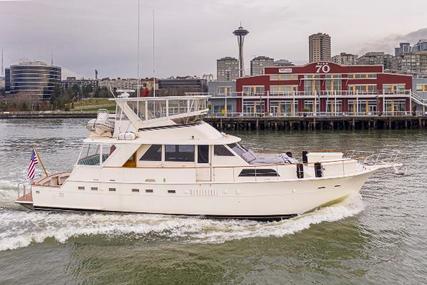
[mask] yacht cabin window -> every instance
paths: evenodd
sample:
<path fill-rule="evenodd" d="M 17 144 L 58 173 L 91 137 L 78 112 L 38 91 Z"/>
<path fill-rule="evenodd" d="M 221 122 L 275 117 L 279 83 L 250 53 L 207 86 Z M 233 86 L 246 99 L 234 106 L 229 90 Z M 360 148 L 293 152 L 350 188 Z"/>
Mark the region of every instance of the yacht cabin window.
<path fill-rule="evenodd" d="M 270 177 L 281 176 L 273 169 L 243 169 L 239 175 L 239 177 Z"/>
<path fill-rule="evenodd" d="M 140 161 L 161 161 L 162 159 L 162 145 L 151 145 L 148 149 L 142 156 L 140 159 Z"/>
<path fill-rule="evenodd" d="M 165 145 L 165 161 L 187 162 L 194 162 L 195 160 L 195 146 L 193 145 Z"/>
<path fill-rule="evenodd" d="M 235 156 L 225 147 L 227 146 L 221 145 L 215 145 L 214 148 L 214 155 L 219 156 Z"/>
<path fill-rule="evenodd" d="M 207 145 L 198 145 L 198 157 L 197 162 L 200 163 L 209 163 L 209 146 Z"/>
<path fill-rule="evenodd" d="M 77 163 L 79 165 L 99 165 L 106 161 L 110 155 L 114 152 L 116 148 L 114 145 L 108 144 L 85 144 L 82 149 Z"/>
<path fill-rule="evenodd" d="M 255 155 L 252 151 L 247 149 L 243 146 L 237 143 L 233 143 L 228 145 L 234 152 L 247 162 L 250 163 L 255 160 L 256 160 L 256 156 Z"/>

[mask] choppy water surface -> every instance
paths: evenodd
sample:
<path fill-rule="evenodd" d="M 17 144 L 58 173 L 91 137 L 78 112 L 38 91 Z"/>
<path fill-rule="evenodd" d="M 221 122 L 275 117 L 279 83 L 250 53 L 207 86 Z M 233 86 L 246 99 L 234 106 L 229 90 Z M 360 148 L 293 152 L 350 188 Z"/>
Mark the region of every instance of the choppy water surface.
<path fill-rule="evenodd" d="M 148 215 L 41 212 L 31 212 L 17 206 L 12 202 L 16 197 L 15 187 L 24 177 L 33 144 L 37 147 L 50 171 L 71 169 L 77 157 L 81 141 L 86 135 L 85 120 L 38 120 L 31 122 L 16 120 L 7 120 L 0 123 L 0 284 L 137 284 L 146 283 L 210 284 L 214 283 L 281 284 L 425 284 L 427 279 L 427 182 L 427 163 L 426 159 L 427 135 L 426 131 L 306 132 L 285 133 L 279 132 L 252 132 L 238 133 L 252 149 L 272 152 L 332 149 L 342 151 L 355 149 L 369 151 L 400 150 L 407 169 L 407 176 L 397 176 L 387 170 L 376 173 L 363 188 L 361 197 L 354 197 L 339 205 L 322 209 L 304 216 L 280 222 L 264 223 L 249 221 L 221 221 Z"/>

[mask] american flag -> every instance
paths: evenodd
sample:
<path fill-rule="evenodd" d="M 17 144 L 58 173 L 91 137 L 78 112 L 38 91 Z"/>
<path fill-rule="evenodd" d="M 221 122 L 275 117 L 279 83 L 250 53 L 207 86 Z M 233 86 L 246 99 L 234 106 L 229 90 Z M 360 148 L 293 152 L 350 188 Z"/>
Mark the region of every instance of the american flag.
<path fill-rule="evenodd" d="M 35 170 L 36 166 L 38 163 L 37 155 L 34 149 L 33 149 L 29 166 L 28 167 L 27 174 L 27 178 L 31 180 L 33 180 L 35 176 Z"/>

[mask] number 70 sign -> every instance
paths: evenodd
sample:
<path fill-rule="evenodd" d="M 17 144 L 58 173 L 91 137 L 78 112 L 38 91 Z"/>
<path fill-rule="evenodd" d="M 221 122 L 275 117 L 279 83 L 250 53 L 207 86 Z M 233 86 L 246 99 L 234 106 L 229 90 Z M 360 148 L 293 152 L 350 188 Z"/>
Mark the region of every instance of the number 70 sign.
<path fill-rule="evenodd" d="M 327 64 L 329 63 L 321 63 L 316 65 L 316 73 L 329 73 L 331 69 L 331 67 Z"/>

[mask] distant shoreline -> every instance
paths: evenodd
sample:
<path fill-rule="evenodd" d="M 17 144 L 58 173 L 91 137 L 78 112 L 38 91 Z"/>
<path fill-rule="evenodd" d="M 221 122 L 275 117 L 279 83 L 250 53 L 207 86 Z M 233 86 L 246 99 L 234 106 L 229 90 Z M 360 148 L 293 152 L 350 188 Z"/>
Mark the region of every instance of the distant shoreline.
<path fill-rule="evenodd" d="M 65 112 L 67 111 L 59 111 L 61 112 L 53 111 L 49 112 L 43 111 L 45 112 L 0 112 L 0 119 L 57 119 L 80 118 L 96 118 L 98 112 L 87 112 L 71 111 Z"/>

